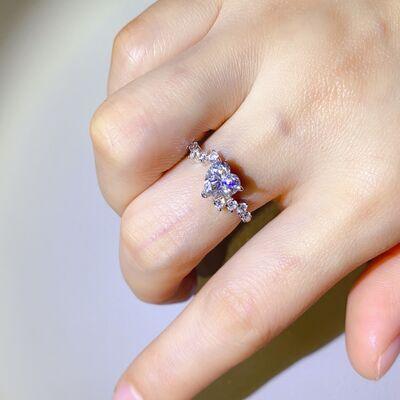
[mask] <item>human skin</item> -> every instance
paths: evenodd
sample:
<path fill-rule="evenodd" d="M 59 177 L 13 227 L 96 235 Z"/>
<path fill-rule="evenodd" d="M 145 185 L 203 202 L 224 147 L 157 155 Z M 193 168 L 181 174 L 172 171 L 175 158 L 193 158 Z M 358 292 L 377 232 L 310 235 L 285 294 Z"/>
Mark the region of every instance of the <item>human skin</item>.
<path fill-rule="evenodd" d="M 400 3 L 396 0 L 251 0 L 160 0 L 120 31 L 115 38 L 107 98 L 92 118 L 91 131 L 100 186 L 108 203 L 121 217 L 121 238 L 120 255 L 123 274 L 135 294 L 145 301 L 159 303 L 183 300 L 192 292 L 195 281 L 194 269 L 201 259 L 239 224 L 238 215 L 216 211 L 212 204 L 200 196 L 205 169 L 185 158 L 189 142 L 205 139 L 203 148 L 220 150 L 241 177 L 245 191 L 240 194 L 253 211 L 273 199 L 278 199 L 284 210 L 251 239 L 208 281 L 177 319 L 134 360 L 118 383 L 115 399 L 189 399 L 230 368 L 239 363 L 276 336 L 340 279 L 368 260 L 373 260 L 349 294 L 346 324 L 347 349 L 354 368 L 365 377 L 378 380 L 390 367 L 400 350 L 400 245 L 400 164 Z"/>

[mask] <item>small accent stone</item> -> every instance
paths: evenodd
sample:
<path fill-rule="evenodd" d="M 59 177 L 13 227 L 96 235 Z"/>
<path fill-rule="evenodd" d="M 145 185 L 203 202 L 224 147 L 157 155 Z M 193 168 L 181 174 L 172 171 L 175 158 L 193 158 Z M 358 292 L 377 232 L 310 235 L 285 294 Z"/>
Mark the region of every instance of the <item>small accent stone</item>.
<path fill-rule="evenodd" d="M 220 211 L 225 207 L 226 203 L 226 199 L 223 197 L 219 197 L 214 199 L 214 206 Z"/>
<path fill-rule="evenodd" d="M 242 221 L 246 223 L 251 221 L 251 219 L 252 217 L 250 212 L 246 212 L 240 215 Z"/>
<path fill-rule="evenodd" d="M 189 151 L 191 152 L 197 149 L 200 150 L 200 147 L 198 143 L 196 142 L 192 142 L 188 147 Z"/>
<path fill-rule="evenodd" d="M 208 155 L 208 161 L 212 163 L 217 162 L 215 161 L 220 161 L 220 158 L 218 152 L 214 150 L 212 150 Z"/>
<path fill-rule="evenodd" d="M 248 205 L 245 203 L 242 203 L 238 204 L 236 211 L 237 211 L 237 212 L 240 216 L 244 215 L 247 211 Z"/>
<path fill-rule="evenodd" d="M 198 160 L 200 157 L 202 153 L 202 152 L 201 148 L 197 142 L 194 142 L 188 147 L 190 152 L 189 154 L 189 158 L 193 160 Z"/>
<path fill-rule="evenodd" d="M 226 206 L 228 210 L 228 211 L 233 212 L 237 207 L 238 206 L 238 202 L 237 201 L 233 199 L 229 199 L 227 202 Z"/>
<path fill-rule="evenodd" d="M 250 221 L 252 217 L 250 212 L 247 211 L 248 207 L 249 206 L 245 203 L 240 203 L 236 209 L 237 213 L 240 217 L 243 222 L 248 222 Z"/>
<path fill-rule="evenodd" d="M 207 154 L 203 152 L 200 152 L 199 156 L 198 154 L 198 160 L 201 162 L 205 162 L 207 159 Z"/>
<path fill-rule="evenodd" d="M 197 159 L 199 154 L 200 154 L 200 150 L 196 149 L 194 149 L 190 152 L 189 157 L 189 158 L 194 160 Z"/>
<path fill-rule="evenodd" d="M 189 157 L 190 159 L 194 160 L 198 159 L 198 155 L 200 154 L 199 151 L 195 150 L 194 150 L 190 152 Z"/>

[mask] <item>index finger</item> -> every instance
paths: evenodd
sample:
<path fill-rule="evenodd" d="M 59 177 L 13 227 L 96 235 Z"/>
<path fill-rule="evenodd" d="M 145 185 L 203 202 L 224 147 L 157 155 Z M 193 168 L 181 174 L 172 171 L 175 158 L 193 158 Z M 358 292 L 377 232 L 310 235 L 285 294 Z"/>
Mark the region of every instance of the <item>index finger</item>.
<path fill-rule="evenodd" d="M 124 374 L 116 393 L 115 400 L 122 400 L 121 389 L 128 384 L 145 399 L 189 399 L 226 371 L 249 356 L 276 335 L 297 317 L 332 285 L 353 268 L 373 256 L 378 247 L 371 250 L 371 244 L 361 237 L 354 220 L 358 214 L 349 206 L 345 210 L 332 204 L 332 196 L 322 199 L 309 198 L 289 207 L 245 245 L 208 283 L 178 318 L 151 344 L 141 353 Z M 358 239 L 357 251 L 353 249 L 349 236 Z M 368 222 L 367 230 L 373 230 L 372 223 Z M 348 231 L 347 237 L 343 238 L 342 231 Z"/>

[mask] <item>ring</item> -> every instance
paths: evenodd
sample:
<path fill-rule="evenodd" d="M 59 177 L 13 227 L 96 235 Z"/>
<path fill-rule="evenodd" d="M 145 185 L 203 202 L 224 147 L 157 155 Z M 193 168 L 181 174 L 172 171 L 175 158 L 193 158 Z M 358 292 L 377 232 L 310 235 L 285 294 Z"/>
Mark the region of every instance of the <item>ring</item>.
<path fill-rule="evenodd" d="M 243 222 L 250 222 L 252 216 L 248 209 L 247 203 L 236 201 L 232 196 L 237 193 L 244 190 L 242 186 L 239 178 L 236 174 L 232 173 L 228 163 L 222 160 L 218 152 L 214 150 L 207 152 L 202 150 L 200 146 L 196 141 L 188 146 L 189 152 L 189 159 L 209 165 L 205 178 L 204 186 L 201 195 L 204 198 L 212 197 L 214 205 L 219 211 L 225 208 L 231 212 L 236 212 Z"/>

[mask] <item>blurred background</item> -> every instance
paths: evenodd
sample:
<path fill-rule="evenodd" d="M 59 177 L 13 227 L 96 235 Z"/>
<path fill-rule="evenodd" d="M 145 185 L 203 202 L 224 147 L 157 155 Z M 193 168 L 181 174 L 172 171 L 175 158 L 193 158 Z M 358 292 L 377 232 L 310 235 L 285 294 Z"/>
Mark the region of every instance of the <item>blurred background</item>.
<path fill-rule="evenodd" d="M 152 2 L 143 0 L 93 1 L 0 0 L 0 328 L 0 400 L 102 400 L 111 399 L 114 384 L 131 359 L 178 314 L 184 305 L 154 306 L 141 303 L 132 296 L 121 276 L 118 263 L 118 219 L 103 201 L 97 186 L 88 129 L 91 115 L 104 98 L 107 74 L 113 37 L 120 28 Z M 205 390 L 198 398 L 210 400 L 267 399 L 282 400 L 315 399 L 394 400 L 400 398 L 399 363 L 379 382 L 368 382 L 353 372 L 346 355 L 343 330 L 346 295 L 357 273 L 343 281 L 270 345 Z M 277 212 L 273 203 L 258 213 L 251 227 L 242 227 L 205 259 L 200 269 L 201 275 L 207 276 L 229 257 L 256 230 Z"/>

